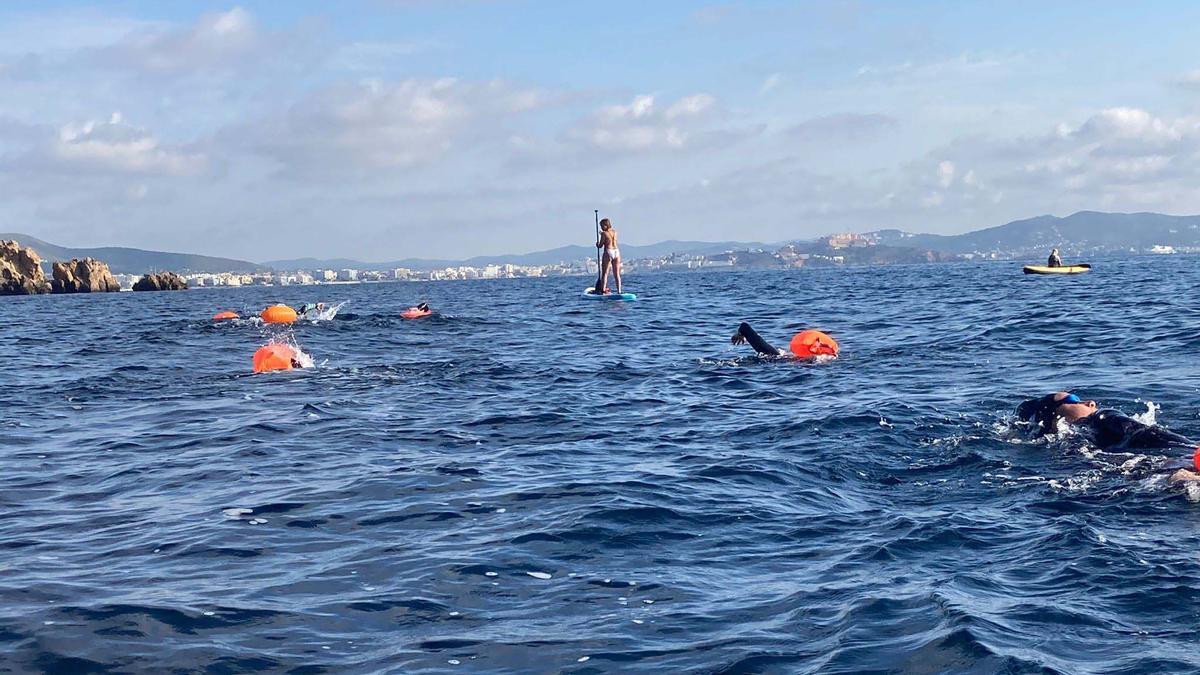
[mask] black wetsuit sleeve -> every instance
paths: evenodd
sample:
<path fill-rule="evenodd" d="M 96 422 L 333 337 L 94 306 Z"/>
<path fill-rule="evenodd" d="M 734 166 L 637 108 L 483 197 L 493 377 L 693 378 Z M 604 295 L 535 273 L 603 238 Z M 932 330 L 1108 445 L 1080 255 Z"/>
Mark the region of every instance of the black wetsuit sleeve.
<path fill-rule="evenodd" d="M 1017 414 L 1021 419 L 1038 424 L 1042 433 L 1046 435 L 1055 433 L 1057 429 L 1057 419 L 1055 412 L 1057 405 L 1054 394 L 1049 394 L 1042 397 L 1025 401 L 1017 408 Z"/>
<path fill-rule="evenodd" d="M 782 352 L 768 343 L 747 323 L 744 322 L 739 325 L 738 332 L 759 354 L 777 356 Z"/>
<path fill-rule="evenodd" d="M 1193 441 L 1179 434 L 1156 427 L 1144 427 L 1143 429 L 1133 434 L 1126 445 L 1130 448 L 1170 448 L 1174 447 L 1189 448 L 1194 448 L 1198 445 Z"/>
<path fill-rule="evenodd" d="M 1149 426 L 1113 410 L 1103 410 L 1080 420 L 1076 424 L 1090 431 L 1093 439 L 1097 446 L 1104 449 L 1116 447 L 1128 449 L 1148 449 L 1152 448 L 1195 447 L 1196 443 L 1179 434 L 1157 427 Z"/>

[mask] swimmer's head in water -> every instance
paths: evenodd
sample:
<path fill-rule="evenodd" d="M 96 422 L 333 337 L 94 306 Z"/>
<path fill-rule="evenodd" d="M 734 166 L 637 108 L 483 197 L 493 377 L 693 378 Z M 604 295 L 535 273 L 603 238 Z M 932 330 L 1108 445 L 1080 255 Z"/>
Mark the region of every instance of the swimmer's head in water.
<path fill-rule="evenodd" d="M 1074 394 L 1060 391 L 1023 403 L 1018 407 L 1017 414 L 1022 419 L 1037 423 L 1044 434 L 1051 434 L 1056 432 L 1059 419 L 1065 419 L 1069 422 L 1074 422 L 1095 412 L 1099 405 L 1094 401 L 1084 401 Z"/>
<path fill-rule="evenodd" d="M 1053 395 L 1056 407 L 1056 411 L 1070 421 L 1094 412 L 1098 408 L 1098 404 L 1093 400 L 1083 400 L 1075 394 L 1066 392 L 1057 392 Z"/>

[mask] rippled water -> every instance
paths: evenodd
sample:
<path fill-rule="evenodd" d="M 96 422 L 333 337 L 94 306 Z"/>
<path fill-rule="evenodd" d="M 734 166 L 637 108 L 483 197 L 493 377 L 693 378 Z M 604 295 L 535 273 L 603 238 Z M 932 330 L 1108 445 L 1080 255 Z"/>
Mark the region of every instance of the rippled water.
<path fill-rule="evenodd" d="M 1009 416 L 1021 399 L 1067 386 L 1129 413 L 1148 413 L 1176 431 L 1200 438 L 1196 258 L 1103 260 L 1091 276 L 1026 277 L 1011 263 L 735 274 L 658 275 L 629 279 L 638 303 L 596 303 L 577 298 L 584 278 L 0 299 L 0 670 L 92 671 L 495 672 L 1195 672 L 1199 667 L 1200 507 L 1163 480 L 1162 457 L 1095 452 L 1077 437 L 1031 442 Z M 303 372 L 249 375 L 251 354 L 267 337 L 254 323 L 214 325 L 206 318 L 226 307 L 251 313 L 272 300 L 348 302 L 334 321 L 297 325 L 291 333 L 319 366 Z M 780 345 L 798 328 L 818 326 L 842 340 L 843 358 L 820 366 L 758 359 L 727 340 L 743 318 Z M 425 299 L 445 314 L 416 322 L 399 319 L 399 309 Z"/>

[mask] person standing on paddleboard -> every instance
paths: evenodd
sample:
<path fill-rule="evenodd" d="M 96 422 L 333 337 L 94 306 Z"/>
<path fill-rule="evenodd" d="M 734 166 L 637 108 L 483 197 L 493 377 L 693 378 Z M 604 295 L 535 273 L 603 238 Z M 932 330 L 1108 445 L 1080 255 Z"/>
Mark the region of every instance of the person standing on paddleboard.
<path fill-rule="evenodd" d="M 620 252 L 618 247 L 617 234 L 609 219 L 605 218 L 599 224 L 600 229 L 599 238 L 596 244 L 597 248 L 603 250 L 603 254 L 600 269 L 600 275 L 595 288 L 597 293 L 604 294 L 608 293 L 607 282 L 609 269 L 611 268 L 616 285 L 618 294 L 622 294 L 621 265 Z"/>

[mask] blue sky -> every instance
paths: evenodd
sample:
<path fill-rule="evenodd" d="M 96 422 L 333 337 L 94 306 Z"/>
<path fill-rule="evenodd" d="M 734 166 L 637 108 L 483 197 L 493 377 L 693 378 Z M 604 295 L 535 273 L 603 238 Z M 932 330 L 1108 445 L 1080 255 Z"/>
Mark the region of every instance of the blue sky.
<path fill-rule="evenodd" d="M 593 207 L 612 217 L 631 244 L 678 239 L 782 241 L 844 230 L 900 229 L 953 233 L 1046 213 L 1065 215 L 1080 209 L 1200 213 L 1200 56 L 1193 45 L 1200 5 L 1183 2 L 753 2 L 724 4 L 664 1 L 585 3 L 484 0 L 366 0 L 340 3 L 6 2 L 0 10 L 0 231 L 23 231 L 63 245 L 124 245 L 264 259 L 312 255 L 377 260 L 520 252 L 589 241 Z"/>

